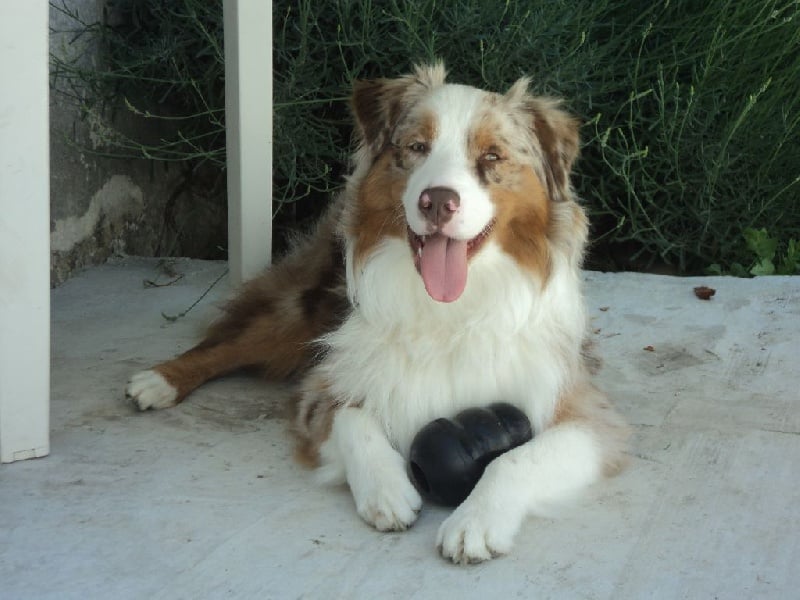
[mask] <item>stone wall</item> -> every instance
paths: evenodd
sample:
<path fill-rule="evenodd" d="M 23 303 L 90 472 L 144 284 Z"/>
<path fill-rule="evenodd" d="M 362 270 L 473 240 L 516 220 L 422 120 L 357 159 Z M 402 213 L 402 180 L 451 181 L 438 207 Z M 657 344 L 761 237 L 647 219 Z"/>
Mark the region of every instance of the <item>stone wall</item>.
<path fill-rule="evenodd" d="M 174 256 L 179 255 L 208 258 L 224 258 L 225 214 L 220 192 L 226 185 L 218 172 L 199 175 L 184 164 L 108 157 L 106 142 L 110 129 L 147 134 L 158 138 L 157 125 L 134 116 L 121 105 L 86 108 L 86 91 L 70 83 L 51 70 L 50 132 L 51 190 L 51 284 L 55 286 L 66 280 L 75 269 L 103 262 L 112 255 Z M 50 6 L 51 53 L 72 60 L 85 69 L 95 69 L 102 61 L 101 53 L 86 36 L 77 35 L 74 17 Z M 57 5 L 86 23 L 101 22 L 110 16 L 107 0 L 59 0 Z"/>

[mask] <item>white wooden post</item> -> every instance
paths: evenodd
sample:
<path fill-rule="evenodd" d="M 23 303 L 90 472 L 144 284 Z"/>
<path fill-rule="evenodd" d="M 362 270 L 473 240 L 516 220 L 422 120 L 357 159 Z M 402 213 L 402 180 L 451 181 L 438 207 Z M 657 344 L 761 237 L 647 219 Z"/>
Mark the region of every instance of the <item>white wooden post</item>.
<path fill-rule="evenodd" d="M 271 261 L 272 180 L 272 2 L 264 0 L 224 0 L 225 75 L 228 214 L 228 254 L 231 282 L 237 284 L 258 275 Z"/>
<path fill-rule="evenodd" d="M 50 299 L 49 276 L 49 101 L 48 94 L 49 4 L 47 0 L 28 0 L 24 2 L 0 2 L 0 192 L 0 463 L 44 456 L 49 453 L 49 363 Z"/>

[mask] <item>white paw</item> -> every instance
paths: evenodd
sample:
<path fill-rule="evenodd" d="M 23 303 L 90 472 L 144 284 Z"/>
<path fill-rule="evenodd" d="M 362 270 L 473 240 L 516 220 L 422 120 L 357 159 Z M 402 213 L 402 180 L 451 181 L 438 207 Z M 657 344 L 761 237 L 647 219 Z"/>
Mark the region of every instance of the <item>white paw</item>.
<path fill-rule="evenodd" d="M 500 507 L 488 508 L 485 504 L 470 496 L 443 522 L 438 531 L 436 544 L 442 556 L 458 564 L 470 564 L 485 561 L 497 556 L 508 553 L 512 547 L 515 534 L 520 524 L 519 520 Z"/>
<path fill-rule="evenodd" d="M 174 406 L 177 402 L 177 390 L 159 373 L 153 370 L 145 370 L 132 376 L 126 388 L 126 397 L 133 403 L 135 407 L 142 411 L 149 409 L 159 409 Z"/>
<path fill-rule="evenodd" d="M 404 459 L 390 444 L 383 429 L 374 417 L 365 410 L 355 407 L 347 407 L 337 410 L 329 437 L 322 446 L 320 452 L 324 462 L 323 469 L 328 479 L 334 480 L 343 473 L 349 486 L 359 515 L 368 523 L 381 531 L 402 531 L 413 524 L 422 505 L 421 497 L 409 480 Z"/>
<path fill-rule="evenodd" d="M 414 523 L 422 506 L 421 497 L 410 481 L 403 468 L 402 459 L 399 465 L 387 465 L 376 470 L 371 477 L 367 474 L 358 483 L 350 482 L 358 513 L 365 521 L 380 531 L 404 531 Z"/>

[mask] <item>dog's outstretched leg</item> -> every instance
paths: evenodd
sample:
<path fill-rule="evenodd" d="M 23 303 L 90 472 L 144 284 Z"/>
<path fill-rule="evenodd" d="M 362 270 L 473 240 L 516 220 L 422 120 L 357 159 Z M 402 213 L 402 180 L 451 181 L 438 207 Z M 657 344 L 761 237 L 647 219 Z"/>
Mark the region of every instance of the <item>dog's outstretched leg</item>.
<path fill-rule="evenodd" d="M 511 549 L 516 534 L 527 515 L 543 515 L 581 492 L 604 475 L 612 475 L 624 465 L 628 428 L 599 391 L 588 384 L 581 384 L 562 400 L 553 425 L 535 436 L 533 440 L 502 455 L 489 464 L 479 482 L 467 498 L 442 524 L 437 535 L 437 546 L 444 557 L 461 564 L 479 562 L 507 552 Z"/>
<path fill-rule="evenodd" d="M 270 307 L 266 301 L 259 313 L 240 323 L 231 311 L 217 323 L 202 342 L 174 359 L 159 364 L 151 369 L 135 374 L 131 379 L 125 393 L 139 410 L 167 408 L 180 402 L 193 390 L 210 379 L 247 367 L 260 367 L 271 377 L 285 377 L 298 370 L 310 359 L 310 343 L 314 336 L 305 323 L 288 319 L 284 320 Z M 240 302 L 241 296 L 234 303 Z"/>
<path fill-rule="evenodd" d="M 286 258 L 260 277 L 246 284 L 226 308 L 223 317 L 212 326 L 199 344 L 176 358 L 134 375 L 126 387 L 126 397 L 140 410 L 166 408 L 181 402 L 191 391 L 210 379 L 247 367 L 259 368 L 268 378 L 283 379 L 302 371 L 314 362 L 317 350 L 314 341 L 344 319 L 349 309 L 346 293 L 342 251 L 335 232 L 335 214 L 329 214 L 314 234 L 302 243 Z"/>

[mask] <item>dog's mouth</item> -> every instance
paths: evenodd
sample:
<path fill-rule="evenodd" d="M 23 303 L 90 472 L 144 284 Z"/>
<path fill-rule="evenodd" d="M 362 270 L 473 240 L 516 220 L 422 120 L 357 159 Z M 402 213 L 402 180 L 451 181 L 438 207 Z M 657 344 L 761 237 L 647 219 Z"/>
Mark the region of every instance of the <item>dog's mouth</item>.
<path fill-rule="evenodd" d="M 422 277 L 426 290 L 433 299 L 440 302 L 451 302 L 457 300 L 463 292 L 466 285 L 468 262 L 483 245 L 492 232 L 495 223 L 492 219 L 477 236 L 466 241 L 448 237 L 439 232 L 428 235 L 418 235 L 408 227 L 408 237 L 410 246 L 413 253 L 415 266 Z"/>

